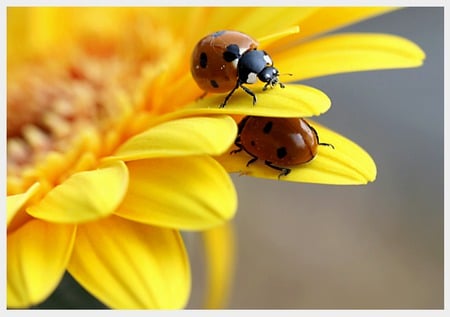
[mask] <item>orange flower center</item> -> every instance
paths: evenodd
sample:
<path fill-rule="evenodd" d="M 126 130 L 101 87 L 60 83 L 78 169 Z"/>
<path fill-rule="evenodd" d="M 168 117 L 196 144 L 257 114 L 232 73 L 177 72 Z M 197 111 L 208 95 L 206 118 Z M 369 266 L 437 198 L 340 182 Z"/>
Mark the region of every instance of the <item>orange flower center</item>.
<path fill-rule="evenodd" d="M 21 193 L 37 181 L 52 188 L 76 171 L 95 168 L 99 158 L 109 155 L 126 139 L 132 135 L 143 130 L 151 114 L 164 112 L 152 105 L 151 93 L 156 78 L 165 71 L 162 62 L 167 64 L 165 52 L 170 50 L 172 38 L 166 34 L 164 29 L 151 29 L 152 25 L 145 25 L 145 31 L 141 26 L 131 25 L 129 29 L 113 38 L 104 38 L 91 34 L 75 40 L 69 55 L 55 51 L 50 55 L 37 56 L 18 67 L 11 67 L 8 74 L 7 101 L 7 168 L 8 194 Z M 148 45 L 143 40 L 144 34 L 152 34 L 156 37 L 158 32 L 164 33 L 164 40 Z M 154 72 L 149 75 L 149 68 Z"/>

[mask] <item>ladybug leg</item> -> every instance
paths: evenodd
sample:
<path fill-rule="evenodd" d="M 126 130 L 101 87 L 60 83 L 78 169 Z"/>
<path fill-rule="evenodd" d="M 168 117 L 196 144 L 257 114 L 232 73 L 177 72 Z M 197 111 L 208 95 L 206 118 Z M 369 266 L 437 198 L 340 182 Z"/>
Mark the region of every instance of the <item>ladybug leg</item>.
<path fill-rule="evenodd" d="M 281 82 L 279 82 L 276 80 L 272 81 L 270 81 L 265 84 L 262 90 L 265 91 L 267 90 L 269 86 L 272 88 L 278 83 L 281 88 L 285 88 L 285 85 Z"/>
<path fill-rule="evenodd" d="M 248 153 L 243 146 L 241 142 L 241 133 L 245 126 L 249 118 L 249 116 L 246 116 L 239 122 L 238 127 L 238 131 L 237 136 L 234 143 L 238 148 L 237 150 L 233 150 L 229 153 L 231 154 L 235 154 L 244 150 Z M 253 155 L 249 153 L 250 155 L 254 157 Z"/>
<path fill-rule="evenodd" d="M 242 147 L 240 136 L 238 136 L 235 141 L 234 143 L 238 148 L 239 149 L 233 150 L 229 153 L 231 154 L 235 154 L 242 151 L 243 149 L 243 145 Z"/>
<path fill-rule="evenodd" d="M 248 161 L 246 165 L 247 168 L 250 164 L 251 164 L 258 160 L 258 158 L 254 156 L 253 157 L 253 158 Z"/>
<path fill-rule="evenodd" d="M 317 143 L 320 145 L 324 146 L 328 146 L 332 148 L 333 149 L 335 149 L 334 145 L 329 143 Z"/>
<path fill-rule="evenodd" d="M 219 108 L 224 108 L 227 103 L 229 99 L 235 91 L 241 84 L 242 83 L 238 80 L 236 83 L 235 87 L 231 90 L 225 98 L 223 102 L 219 106 Z"/>
<path fill-rule="evenodd" d="M 242 145 L 240 142 L 240 137 L 238 137 L 235 142 L 235 145 L 239 148 L 235 150 L 233 150 L 229 153 L 231 154 L 235 154 L 240 152 L 243 150 L 253 158 L 251 159 L 247 162 L 246 167 L 247 167 L 251 164 L 258 160 L 258 158 L 252 154 L 247 151 Z"/>
<path fill-rule="evenodd" d="M 319 137 L 317 132 L 313 127 L 308 124 L 309 128 L 313 131 L 316 137 L 318 145 L 327 146 L 331 147 L 331 148 L 335 149 L 334 145 L 327 143 L 322 143 L 319 141 Z"/>
<path fill-rule="evenodd" d="M 240 86 L 245 92 L 251 96 L 252 96 L 253 100 L 253 105 L 255 105 L 257 100 L 256 96 L 250 89 L 246 87 L 241 84 Z"/>
<path fill-rule="evenodd" d="M 238 80 L 235 86 L 228 94 L 225 98 L 223 102 L 219 107 L 221 108 L 225 107 L 228 101 L 235 91 L 237 89 L 240 87 L 248 94 L 253 97 L 253 105 L 255 105 L 257 100 L 256 97 L 256 95 L 248 88 L 244 86 L 243 85 L 242 81 Z"/>
<path fill-rule="evenodd" d="M 239 147 L 238 149 L 230 151 L 230 154 L 234 154 L 238 153 L 242 151 L 242 147 Z"/>
<path fill-rule="evenodd" d="M 281 176 L 285 176 L 289 174 L 291 171 L 291 169 L 283 167 L 281 167 L 274 165 L 269 161 L 266 160 L 265 163 L 268 166 L 276 170 L 277 170 L 282 172 L 278 175 L 278 179 L 280 179 Z"/>

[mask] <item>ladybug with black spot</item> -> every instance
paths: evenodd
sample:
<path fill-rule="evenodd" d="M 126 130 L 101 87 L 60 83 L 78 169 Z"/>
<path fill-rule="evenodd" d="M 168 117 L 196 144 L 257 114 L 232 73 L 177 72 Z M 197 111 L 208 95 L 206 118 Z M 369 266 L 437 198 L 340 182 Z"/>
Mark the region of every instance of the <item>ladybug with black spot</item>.
<path fill-rule="evenodd" d="M 284 176 L 288 175 L 292 170 L 286 166 L 293 166 L 306 163 L 310 161 L 316 156 L 318 145 L 329 146 L 334 149 L 333 144 L 323 143 L 319 142 L 318 132 L 302 118 L 279 118 L 250 116 L 246 116 L 239 124 L 238 135 L 234 144 L 239 148 L 230 153 L 236 153 L 243 150 L 253 158 L 248 161 L 246 167 L 259 159 L 264 160 L 265 164 L 270 167 L 281 172 L 278 177 Z"/>
<path fill-rule="evenodd" d="M 259 80 L 265 83 L 263 90 L 278 84 L 284 89 L 284 85 L 278 80 L 279 72 L 273 65 L 272 59 L 265 51 L 257 49 L 259 43 L 248 35 L 237 31 L 227 30 L 223 30 L 208 35 L 199 41 L 195 47 L 192 54 L 191 65 L 191 73 L 198 86 L 207 93 L 228 93 L 220 107 L 224 107 L 236 89 L 240 87 L 253 98 L 253 104 L 256 104 L 256 95 L 248 88 L 243 85 L 256 83 Z"/>

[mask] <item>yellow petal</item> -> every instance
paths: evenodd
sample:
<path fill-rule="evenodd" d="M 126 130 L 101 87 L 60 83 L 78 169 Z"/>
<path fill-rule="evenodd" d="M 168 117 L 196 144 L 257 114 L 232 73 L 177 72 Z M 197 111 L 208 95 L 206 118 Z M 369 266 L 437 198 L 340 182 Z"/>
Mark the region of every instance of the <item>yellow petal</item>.
<path fill-rule="evenodd" d="M 22 209 L 27 202 L 38 192 L 40 185 L 39 183 L 35 183 L 24 193 L 21 194 L 11 195 L 7 197 L 7 225 L 9 225 L 14 217 L 17 213 L 18 211 Z"/>
<path fill-rule="evenodd" d="M 277 66 L 281 72 L 288 72 L 293 73 L 292 80 L 298 80 L 308 78 L 347 72 L 397 68 L 416 67 L 422 65 L 425 55 L 421 48 L 414 43 L 404 38 L 398 36 L 383 34 L 354 34 L 342 34 L 329 36 L 300 45 L 295 48 L 286 51 L 276 56 Z"/>
<path fill-rule="evenodd" d="M 229 176 L 220 164 L 208 156 L 154 159 L 134 161 L 127 163 L 130 173 L 130 182 L 128 192 L 117 214 L 123 217 L 140 222 L 180 229 L 191 229 L 196 230 L 208 228 L 218 225 L 233 217 L 236 211 L 237 201 L 235 189 Z"/>
<path fill-rule="evenodd" d="M 173 114 L 179 116 L 186 115 L 225 114 L 252 115 L 257 116 L 286 117 L 304 117 L 322 114 L 330 108 L 331 102 L 327 95 L 319 90 L 308 86 L 300 85 L 288 85 L 283 89 L 279 87 L 262 91 L 262 86 L 254 85 L 247 85 L 257 96 L 257 101 L 255 105 L 252 104 L 252 97 L 240 89 L 231 97 L 224 108 L 219 108 L 219 105 L 223 102 L 225 95 L 212 95 L 189 104 L 183 109 Z M 289 76 L 285 78 L 291 80 Z"/>
<path fill-rule="evenodd" d="M 305 15 L 299 23 L 300 28 L 300 32 L 294 35 L 272 44 L 266 49 L 272 54 L 284 50 L 288 46 L 295 42 L 316 36 L 322 33 L 329 32 L 358 22 L 367 19 L 396 10 L 396 8 L 388 7 L 349 7 L 344 6 L 340 7 L 328 7 L 312 8 L 315 10 L 310 10 L 308 15 Z"/>
<path fill-rule="evenodd" d="M 153 127 L 142 133 L 133 137 L 120 147 L 112 158 L 119 159 L 127 161 L 132 160 L 159 157 L 168 157 L 207 154 L 214 155 L 218 155 L 224 152 L 233 142 L 237 131 L 237 127 L 235 121 L 231 117 L 222 115 L 220 116 L 185 118 L 176 120 L 172 120 Z"/>
<path fill-rule="evenodd" d="M 187 256 L 182 239 L 177 231 L 150 226 L 132 222 L 115 216 L 112 216 L 101 220 L 80 225 L 77 233 L 77 237 L 72 256 L 68 268 L 70 274 L 87 290 L 110 308 L 119 309 L 179 309 L 185 307 L 190 291 L 190 270 Z"/>
<path fill-rule="evenodd" d="M 31 220 L 17 230 L 7 235 L 7 305 L 11 308 L 25 308 L 39 303 L 46 299 L 57 286 L 63 275 L 72 250 L 72 246 L 75 235 L 75 226 L 69 225 L 52 224 L 38 220 Z"/>
<path fill-rule="evenodd" d="M 310 15 L 317 10 L 317 8 L 309 7 L 274 7 L 261 7 L 247 8 L 242 16 L 233 23 L 233 29 L 246 33 L 259 40 L 259 38 L 292 26 L 300 24 L 301 29 L 301 21 L 305 19 Z"/>
<path fill-rule="evenodd" d="M 286 176 L 281 176 L 280 180 L 288 181 L 314 183 L 347 185 L 356 184 L 365 184 L 375 180 L 376 176 L 376 166 L 370 155 L 358 145 L 337 133 L 323 126 L 308 119 L 308 121 L 317 131 L 321 142 L 333 144 L 334 149 L 328 146 L 318 146 L 318 153 L 314 159 L 308 163 L 289 167 L 292 171 Z M 236 154 L 221 155 L 218 159 L 229 172 L 237 172 L 247 175 L 257 177 L 273 179 L 277 179 L 280 172 L 269 167 L 260 160 L 246 167 L 247 162 L 252 158 L 243 151 Z"/>
<path fill-rule="evenodd" d="M 222 309 L 226 307 L 232 284 L 234 275 L 235 255 L 235 242 L 234 229 L 232 223 L 228 222 L 220 226 L 202 232 L 205 251 L 207 282 L 206 298 L 204 308 L 211 309 Z"/>
<path fill-rule="evenodd" d="M 29 207 L 26 211 L 34 217 L 54 222 L 67 223 L 78 223 L 104 217 L 114 212 L 117 207 L 121 202 L 127 188 L 128 180 L 128 172 L 124 162 L 117 161 L 96 170 L 77 173 L 73 175 L 60 185 L 54 188 L 38 203 Z"/>
<path fill-rule="evenodd" d="M 271 44 L 279 40 L 280 39 L 285 38 L 294 34 L 296 34 L 300 32 L 300 28 L 296 25 L 297 26 L 291 26 L 279 31 L 278 32 L 269 34 L 261 38 L 259 38 L 259 42 L 263 44 L 259 46 L 259 49 L 263 49 Z"/>
<path fill-rule="evenodd" d="M 378 15 L 387 13 L 397 9 L 393 7 L 347 7 L 343 6 L 341 7 L 323 7 L 319 9 L 302 21 L 301 26 L 304 30 L 303 35 L 304 37 L 318 34 L 325 31 L 329 32 L 329 31 L 362 21 L 374 17 Z"/>

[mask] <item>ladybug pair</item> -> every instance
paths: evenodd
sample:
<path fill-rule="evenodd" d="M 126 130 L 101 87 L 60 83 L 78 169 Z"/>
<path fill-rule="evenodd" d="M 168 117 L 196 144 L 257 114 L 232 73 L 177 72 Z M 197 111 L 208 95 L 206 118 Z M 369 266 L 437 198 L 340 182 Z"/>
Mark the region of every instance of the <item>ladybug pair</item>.
<path fill-rule="evenodd" d="M 278 84 L 281 88 L 286 87 L 278 80 L 279 72 L 273 65 L 272 59 L 265 51 L 257 49 L 258 43 L 251 37 L 243 33 L 235 31 L 218 31 L 207 36 L 200 40 L 194 49 L 191 62 L 191 73 L 198 86 L 207 93 L 228 93 L 220 107 L 224 107 L 235 91 L 240 87 L 253 98 L 253 104 L 257 103 L 256 95 L 243 84 L 253 84 L 259 80 L 265 83 L 263 90 Z M 334 146 L 327 143 L 320 143 L 316 130 L 312 127 L 302 118 L 276 118 L 247 116 L 239 124 L 239 132 L 234 144 L 239 148 L 230 153 L 236 153 L 243 150 L 253 158 L 248 161 L 247 167 L 258 159 L 264 160 L 266 165 L 280 172 L 279 177 L 288 175 L 292 169 L 283 166 L 290 166 L 302 164 L 310 161 L 316 156 L 318 145 Z"/>

